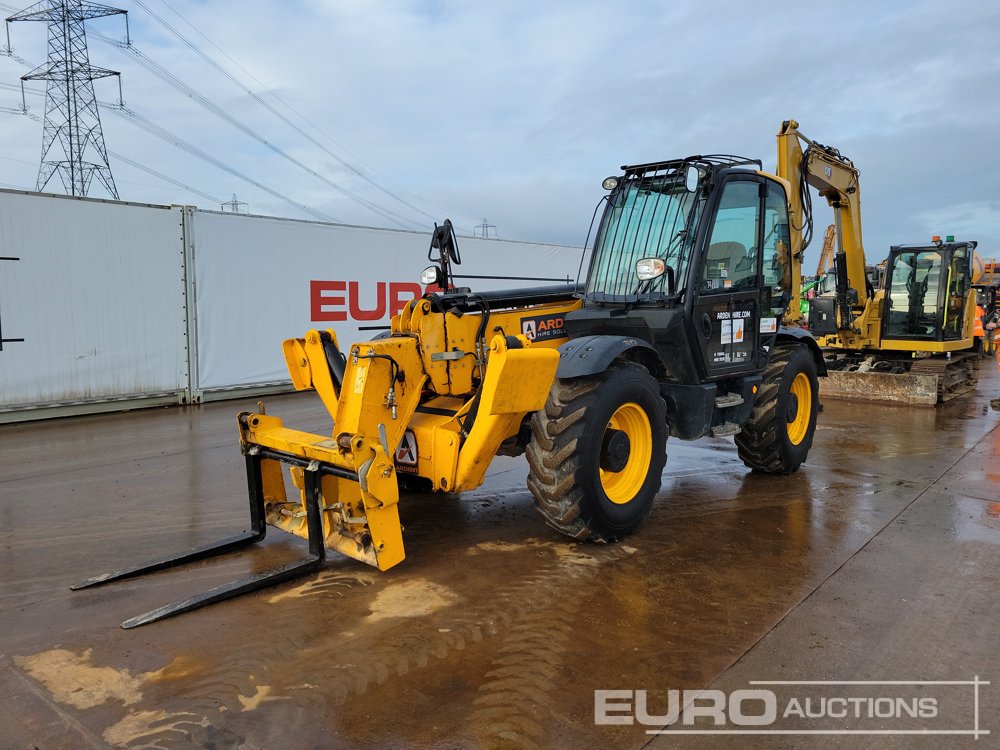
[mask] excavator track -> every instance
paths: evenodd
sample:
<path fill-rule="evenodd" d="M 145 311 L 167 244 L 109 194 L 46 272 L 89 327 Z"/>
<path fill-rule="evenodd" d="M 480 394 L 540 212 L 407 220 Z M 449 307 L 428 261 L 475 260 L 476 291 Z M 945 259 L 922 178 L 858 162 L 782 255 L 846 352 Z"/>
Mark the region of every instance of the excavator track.
<path fill-rule="evenodd" d="M 970 392 L 976 388 L 978 377 L 976 366 L 978 356 L 974 353 L 957 353 L 952 355 L 950 359 L 943 357 L 926 358 L 915 362 L 910 369 L 911 375 L 936 377 L 938 402 L 945 402 Z"/>

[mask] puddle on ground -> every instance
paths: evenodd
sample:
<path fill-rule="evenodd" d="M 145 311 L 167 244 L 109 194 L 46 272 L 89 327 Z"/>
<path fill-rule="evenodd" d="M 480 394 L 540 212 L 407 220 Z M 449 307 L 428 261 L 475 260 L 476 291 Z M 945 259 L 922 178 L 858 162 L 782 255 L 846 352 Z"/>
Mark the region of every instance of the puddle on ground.
<path fill-rule="evenodd" d="M 429 614 L 451 605 L 458 600 L 458 596 L 445 587 L 425 579 L 420 578 L 390 584 L 378 592 L 370 606 L 371 612 L 365 619 L 369 622 L 392 618 L 421 616 Z"/>
<path fill-rule="evenodd" d="M 126 707 L 142 699 L 141 689 L 149 674 L 134 676 L 126 670 L 94 666 L 91 662 L 91 649 L 85 650 L 81 656 L 65 649 L 54 649 L 25 657 L 14 657 L 15 664 L 38 682 L 45 686 L 56 701 L 82 709 L 92 708 L 111 700 L 120 700 Z"/>
<path fill-rule="evenodd" d="M 482 542 L 468 549 L 468 554 L 476 555 L 482 552 L 521 553 L 529 551 L 545 551 L 554 554 L 559 561 L 577 563 L 585 565 L 596 565 L 602 562 L 600 558 L 588 553 L 606 549 L 602 546 L 565 541 L 554 541 L 531 538 L 519 543 L 507 542 Z M 615 550 L 615 555 L 629 556 L 636 552 L 636 548 L 618 543 L 605 548 Z"/>
<path fill-rule="evenodd" d="M 1000 503 L 991 503 L 984 506 L 981 501 L 974 499 L 958 499 L 955 505 L 955 526 L 958 540 L 983 542 L 995 545 L 1000 543 Z"/>
<path fill-rule="evenodd" d="M 208 720 L 186 713 L 171 713 L 158 710 L 156 711 L 141 711 L 128 714 L 120 721 L 103 731 L 102 737 L 108 744 L 117 747 L 127 746 L 136 738 L 149 736 L 151 726 L 156 728 L 157 733 L 168 733 L 179 728 L 183 725 L 196 725 L 204 727 L 209 725 Z M 143 747 L 161 747 L 161 745 L 149 744 L 143 744 Z"/>

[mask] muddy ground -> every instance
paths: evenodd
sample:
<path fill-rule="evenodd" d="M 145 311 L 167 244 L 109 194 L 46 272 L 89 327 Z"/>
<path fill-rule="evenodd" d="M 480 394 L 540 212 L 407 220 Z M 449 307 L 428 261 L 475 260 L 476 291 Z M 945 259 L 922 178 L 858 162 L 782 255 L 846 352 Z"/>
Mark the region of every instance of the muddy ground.
<path fill-rule="evenodd" d="M 524 485 L 524 459 L 497 458 L 482 489 L 460 497 L 404 494 L 400 503 L 408 559 L 386 574 L 332 553 L 320 574 L 134 630 L 121 630 L 119 622 L 138 613 L 302 555 L 304 542 L 276 530 L 257 548 L 102 588 L 72 592 L 69 585 L 88 576 L 236 533 L 248 526 L 245 480 L 234 415 L 253 403 L 230 402 L 0 427 L 0 748 L 676 747 L 759 746 L 890 747 L 999 746 L 1000 727 L 1000 414 L 988 407 L 1000 388 L 994 364 L 984 362 L 979 392 L 934 409 L 826 401 L 808 463 L 792 477 L 751 475 L 739 460 L 731 438 L 669 443 L 662 491 L 642 530 L 619 545 L 569 543 L 543 524 Z M 665 726 L 670 690 L 769 690 L 777 696 L 779 716 L 763 737 L 704 734 L 763 728 L 710 717 Z M 300 429 L 328 432 L 330 421 L 313 395 L 268 398 L 268 411 Z M 783 716 L 793 697 L 856 699 L 857 716 Z M 934 699 L 935 716 L 867 716 L 865 698 Z M 628 724 L 595 724 L 597 690 L 629 691 L 609 700 Z M 758 691 L 736 708 L 766 718 L 768 706 Z M 761 686 L 758 681 L 852 681 L 855 685 Z M 871 685 L 875 682 L 915 680 L 964 684 Z"/>

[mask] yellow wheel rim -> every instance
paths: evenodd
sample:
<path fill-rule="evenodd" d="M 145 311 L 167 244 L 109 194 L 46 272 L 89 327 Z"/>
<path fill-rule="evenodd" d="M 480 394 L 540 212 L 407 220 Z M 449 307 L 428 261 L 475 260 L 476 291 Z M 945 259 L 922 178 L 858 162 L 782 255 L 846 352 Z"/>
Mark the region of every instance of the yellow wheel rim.
<path fill-rule="evenodd" d="M 805 437 L 810 423 L 812 400 L 812 392 L 809 379 L 805 373 L 800 373 L 793 379 L 789 393 L 797 399 L 797 412 L 787 420 L 787 434 L 790 442 L 794 445 L 800 444 Z"/>
<path fill-rule="evenodd" d="M 629 457 L 621 471 L 616 472 L 600 469 L 600 481 L 605 494 L 613 503 L 621 505 L 626 504 L 635 498 L 644 484 L 652 458 L 652 432 L 650 422 L 644 410 L 637 403 L 629 402 L 619 407 L 610 418 L 608 428 L 623 431 L 628 438 L 630 445 Z"/>

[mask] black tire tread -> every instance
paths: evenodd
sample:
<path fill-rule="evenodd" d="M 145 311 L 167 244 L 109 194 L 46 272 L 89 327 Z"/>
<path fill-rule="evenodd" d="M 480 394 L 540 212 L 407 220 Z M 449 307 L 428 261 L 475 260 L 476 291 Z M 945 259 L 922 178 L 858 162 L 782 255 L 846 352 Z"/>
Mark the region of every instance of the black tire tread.
<path fill-rule="evenodd" d="M 799 464 L 789 465 L 782 457 L 780 451 L 780 441 L 787 428 L 782 415 L 778 413 L 778 396 L 783 375 L 793 356 L 804 347 L 797 344 L 779 344 L 774 347 L 768 365 L 763 373 L 762 382 L 750 417 L 735 438 L 739 456 L 745 465 L 754 470 L 772 474 L 789 474 L 798 469 Z M 818 399 L 818 393 L 814 393 L 814 398 Z"/>
<path fill-rule="evenodd" d="M 584 492 L 577 479 L 585 469 L 583 451 L 577 449 L 587 426 L 583 417 L 598 404 L 598 388 L 607 376 L 607 371 L 596 376 L 569 380 L 556 380 L 544 408 L 534 414 L 531 420 L 532 439 L 525 451 L 530 469 L 527 485 L 535 499 L 537 508 L 548 525 L 563 534 L 578 540 L 614 541 L 619 537 L 591 526 L 581 515 L 581 504 Z M 642 366 L 635 363 L 621 361 L 614 364 L 611 368 L 632 368 L 643 373 L 647 372 Z M 666 453 L 658 457 L 654 450 L 653 467 L 660 474 L 666 461 Z"/>

